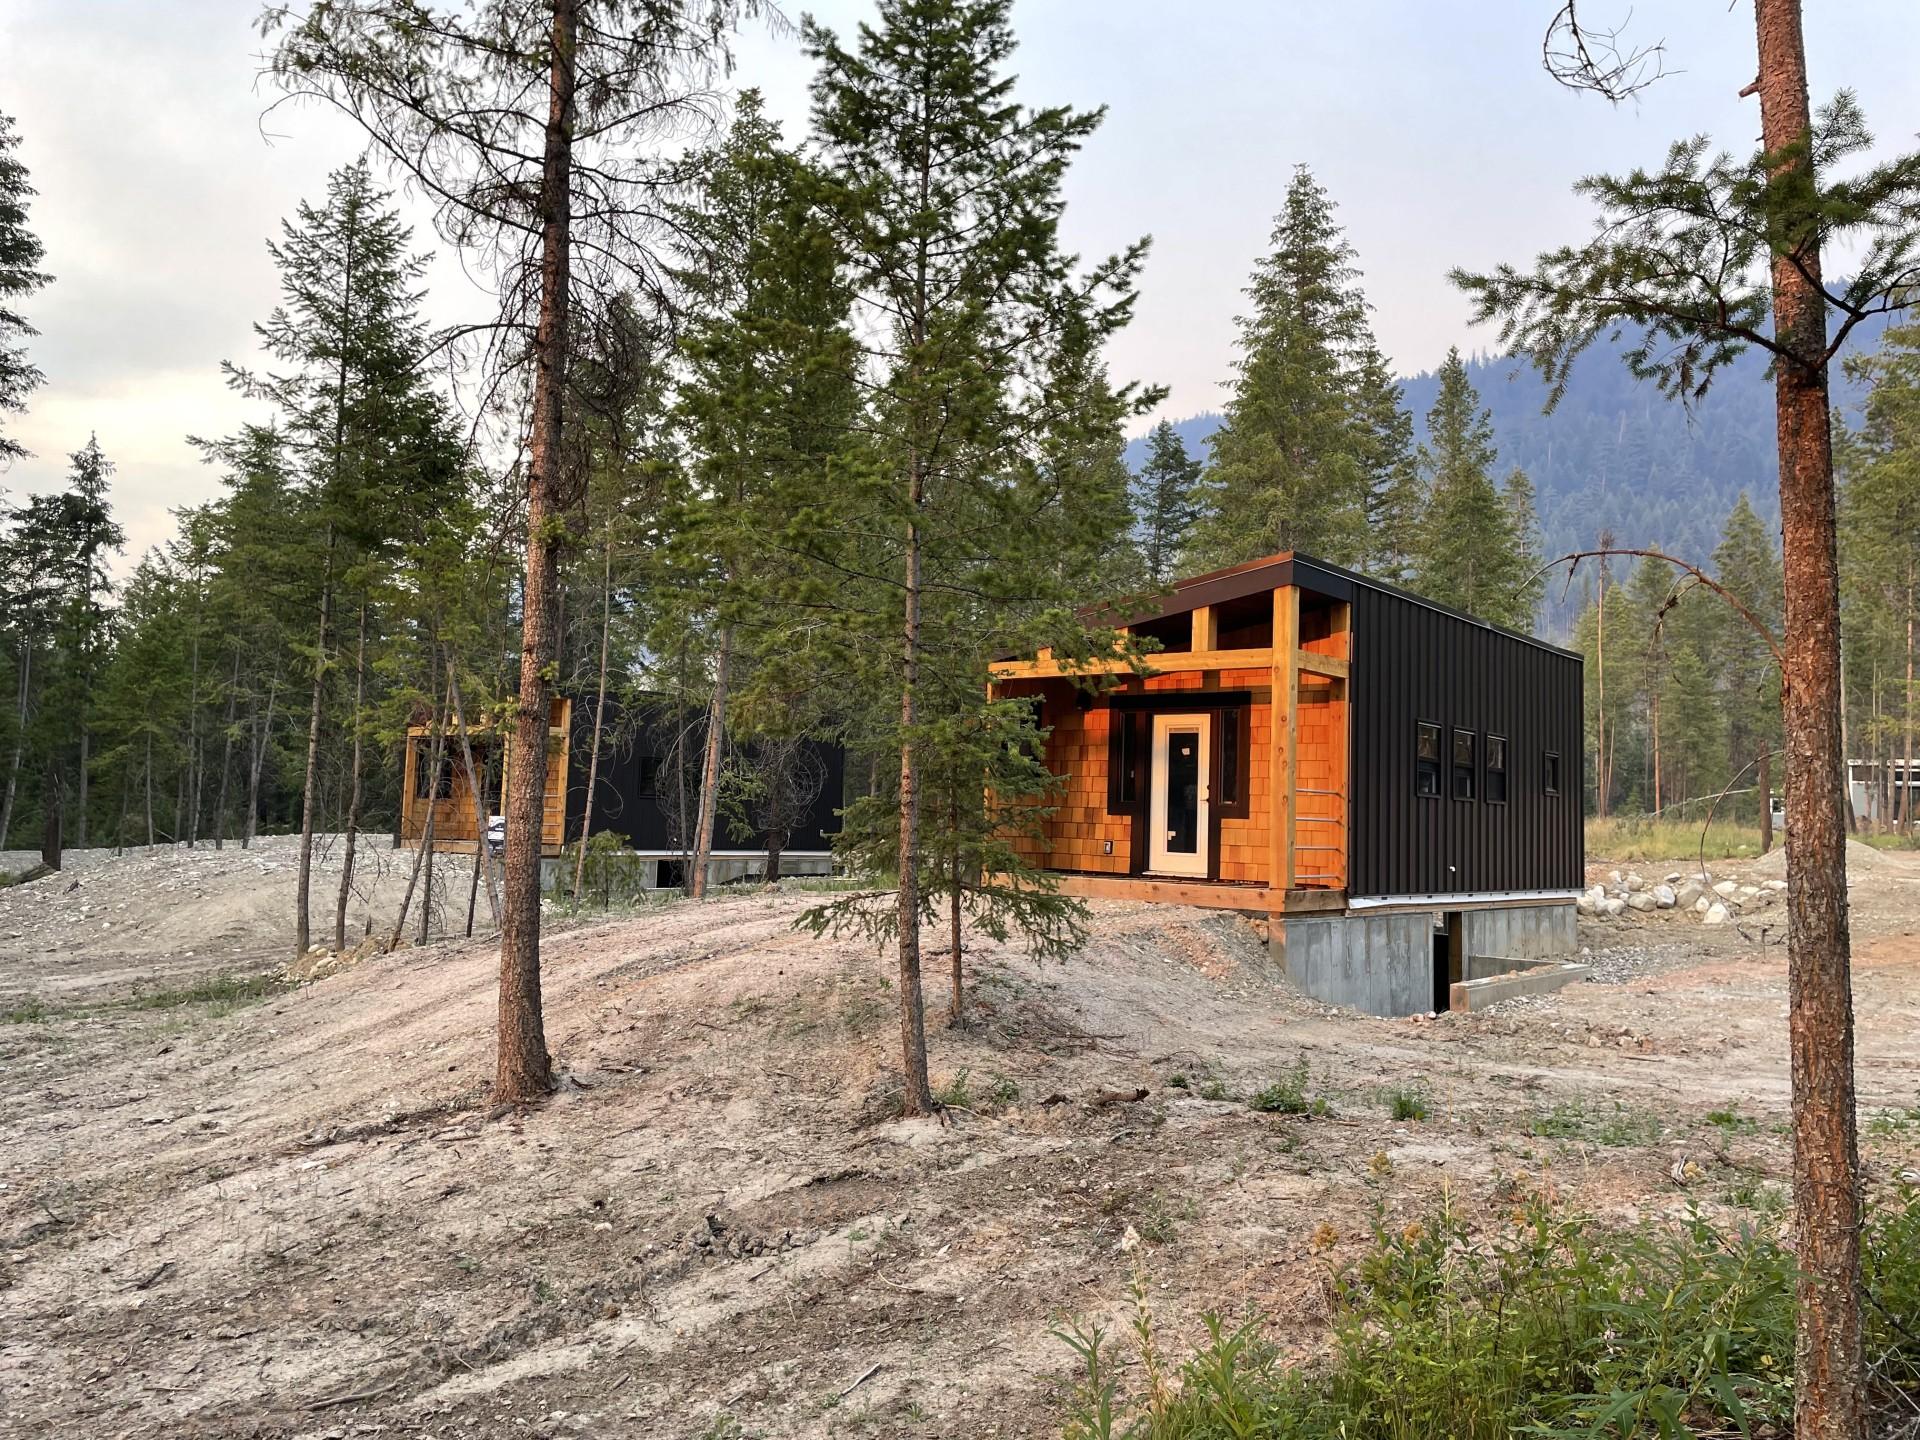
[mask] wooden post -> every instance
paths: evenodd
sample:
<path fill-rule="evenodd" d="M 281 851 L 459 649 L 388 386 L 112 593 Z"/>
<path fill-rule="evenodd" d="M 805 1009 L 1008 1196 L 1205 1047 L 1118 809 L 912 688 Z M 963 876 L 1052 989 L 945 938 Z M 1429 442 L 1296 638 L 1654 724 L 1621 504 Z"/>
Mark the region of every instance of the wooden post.
<path fill-rule="evenodd" d="M 1217 617 L 1212 606 L 1199 606 L 1192 612 L 1190 649 L 1194 652 L 1211 652 L 1217 649 Z"/>
<path fill-rule="evenodd" d="M 1296 798 L 1297 710 L 1297 684 L 1296 655 L 1299 631 L 1299 591 L 1290 585 L 1273 591 L 1273 639 L 1271 669 L 1271 819 L 1269 884 L 1276 910 L 1284 908 L 1286 893 L 1294 884 L 1294 814 Z"/>

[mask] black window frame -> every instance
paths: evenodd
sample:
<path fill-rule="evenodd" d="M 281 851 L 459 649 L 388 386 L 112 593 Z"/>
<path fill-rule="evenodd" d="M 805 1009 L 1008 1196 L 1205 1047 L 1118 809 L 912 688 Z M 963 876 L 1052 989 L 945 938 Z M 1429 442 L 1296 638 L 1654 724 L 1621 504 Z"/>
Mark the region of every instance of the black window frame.
<path fill-rule="evenodd" d="M 1509 801 L 1510 745 L 1509 737 L 1488 732 L 1484 737 L 1482 749 L 1482 788 L 1484 803 L 1504 805 Z M 1500 764 L 1496 767 L 1493 762 L 1493 749 L 1496 741 L 1500 748 Z M 1497 774 L 1499 794 L 1495 794 L 1495 778 Z"/>
<path fill-rule="evenodd" d="M 414 796 L 415 800 L 450 800 L 453 794 L 453 756 L 446 746 L 442 744 L 437 785 L 429 772 L 432 768 L 432 739 L 418 736 L 415 743 Z"/>
<path fill-rule="evenodd" d="M 1561 795 L 1561 754 L 1556 751 L 1544 751 L 1543 756 L 1543 792 L 1549 796 L 1557 796 Z"/>
<path fill-rule="evenodd" d="M 1247 819 L 1251 815 L 1250 750 L 1250 706 L 1236 706 L 1215 711 L 1214 753 L 1213 810 L 1220 819 Z"/>
<path fill-rule="evenodd" d="M 1417 720 L 1414 775 L 1414 793 L 1416 798 L 1439 799 L 1444 797 L 1444 761 L 1441 753 L 1446 728 L 1438 722 Z M 1431 731 L 1434 738 L 1434 758 L 1430 761 L 1423 759 L 1420 753 L 1420 746 L 1425 733 Z M 1431 789 L 1425 785 L 1431 781 Z"/>
<path fill-rule="evenodd" d="M 650 753 L 641 753 L 635 757 L 635 793 L 642 797 L 656 797 L 659 792 L 659 779 L 662 768 L 662 756 Z"/>
<path fill-rule="evenodd" d="M 1451 728 L 1447 769 L 1449 783 L 1448 793 L 1453 800 L 1470 803 L 1478 799 L 1478 767 L 1480 750 L 1477 731 L 1455 726 Z M 1463 765 L 1458 758 L 1459 742 L 1464 736 L 1468 745 L 1468 761 Z M 1465 783 L 1465 794 L 1461 793 L 1463 779 Z"/>

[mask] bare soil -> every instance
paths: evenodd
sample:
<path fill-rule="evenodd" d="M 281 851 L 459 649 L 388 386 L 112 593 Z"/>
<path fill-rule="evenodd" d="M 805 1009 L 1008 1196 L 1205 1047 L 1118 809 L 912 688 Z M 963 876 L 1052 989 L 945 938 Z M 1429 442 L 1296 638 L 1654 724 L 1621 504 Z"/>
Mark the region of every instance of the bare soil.
<path fill-rule="evenodd" d="M 1069 1315 L 1120 1324 L 1138 1258 L 1164 1335 L 1191 1340 L 1205 1311 L 1267 1316 L 1280 1344 L 1308 1356 L 1324 1338 L 1329 1275 L 1366 1245 L 1372 1225 L 1416 1219 L 1443 1196 L 1491 1224 L 1540 1190 L 1609 1219 L 1779 1209 L 1788 1169 L 1784 950 L 1778 936 L 1662 916 L 1583 927 L 1597 980 L 1483 1013 L 1385 1022 L 1306 1002 L 1275 973 L 1251 925 L 1230 915 L 1117 902 L 1096 904 L 1091 944 L 1069 963 L 1037 966 L 1017 947 L 970 936 L 967 1023 L 933 1034 L 934 1078 L 951 1104 L 943 1123 L 897 1120 L 897 1006 L 886 955 L 793 929 L 813 895 L 755 891 L 557 927 L 545 946 L 547 1034 L 565 1083 L 546 1105 L 502 1113 L 487 1106 L 496 975 L 491 944 L 453 939 L 401 951 L 246 1005 L 194 984 L 284 959 L 291 851 L 269 844 L 239 863 L 231 851 L 85 858 L 69 875 L 0 893 L 0 1150 L 0 1434 L 46 1436 L 1037 1436 L 1054 1434 L 1071 1358 L 1052 1332 Z M 1920 1049 L 1920 859 L 1887 854 L 1855 887 L 1860 1074 L 1871 1173 L 1882 1180 L 1913 1164 Z M 1263 1114 L 1246 1101 L 1302 1063 L 1326 1115 Z M 1392 1120 L 1394 1090 L 1424 1098 L 1425 1120 Z M 929 975 L 931 1022 L 944 1024 L 944 977 Z M 449 908 L 464 921 L 464 871 Z"/>

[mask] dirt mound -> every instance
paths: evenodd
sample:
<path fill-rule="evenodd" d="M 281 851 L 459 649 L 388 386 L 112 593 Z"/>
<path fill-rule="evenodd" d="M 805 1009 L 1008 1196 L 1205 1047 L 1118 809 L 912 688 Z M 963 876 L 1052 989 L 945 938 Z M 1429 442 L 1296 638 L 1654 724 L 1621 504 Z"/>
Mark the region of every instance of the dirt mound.
<path fill-rule="evenodd" d="M 1850 885 L 1862 878 L 1879 875 L 1902 867 L 1900 860 L 1850 837 L 1846 843 L 1846 861 Z M 1783 844 L 1745 867 L 1756 879 L 1786 879 L 1786 851 Z"/>

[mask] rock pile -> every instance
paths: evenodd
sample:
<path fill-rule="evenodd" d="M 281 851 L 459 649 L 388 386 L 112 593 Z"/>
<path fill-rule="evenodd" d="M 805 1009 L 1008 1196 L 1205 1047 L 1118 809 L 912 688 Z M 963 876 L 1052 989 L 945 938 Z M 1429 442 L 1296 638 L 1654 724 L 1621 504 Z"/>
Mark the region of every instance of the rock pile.
<path fill-rule="evenodd" d="M 1631 913 L 1643 915 L 1665 912 L 1693 918 L 1706 925 L 1721 925 L 1738 915 L 1765 909 L 1776 903 L 1787 888 L 1785 880 L 1765 879 L 1756 884 L 1673 872 L 1660 881 L 1650 882 L 1640 874 L 1615 870 L 1579 896 L 1576 903 L 1580 915 L 1598 919 L 1617 919 Z"/>

